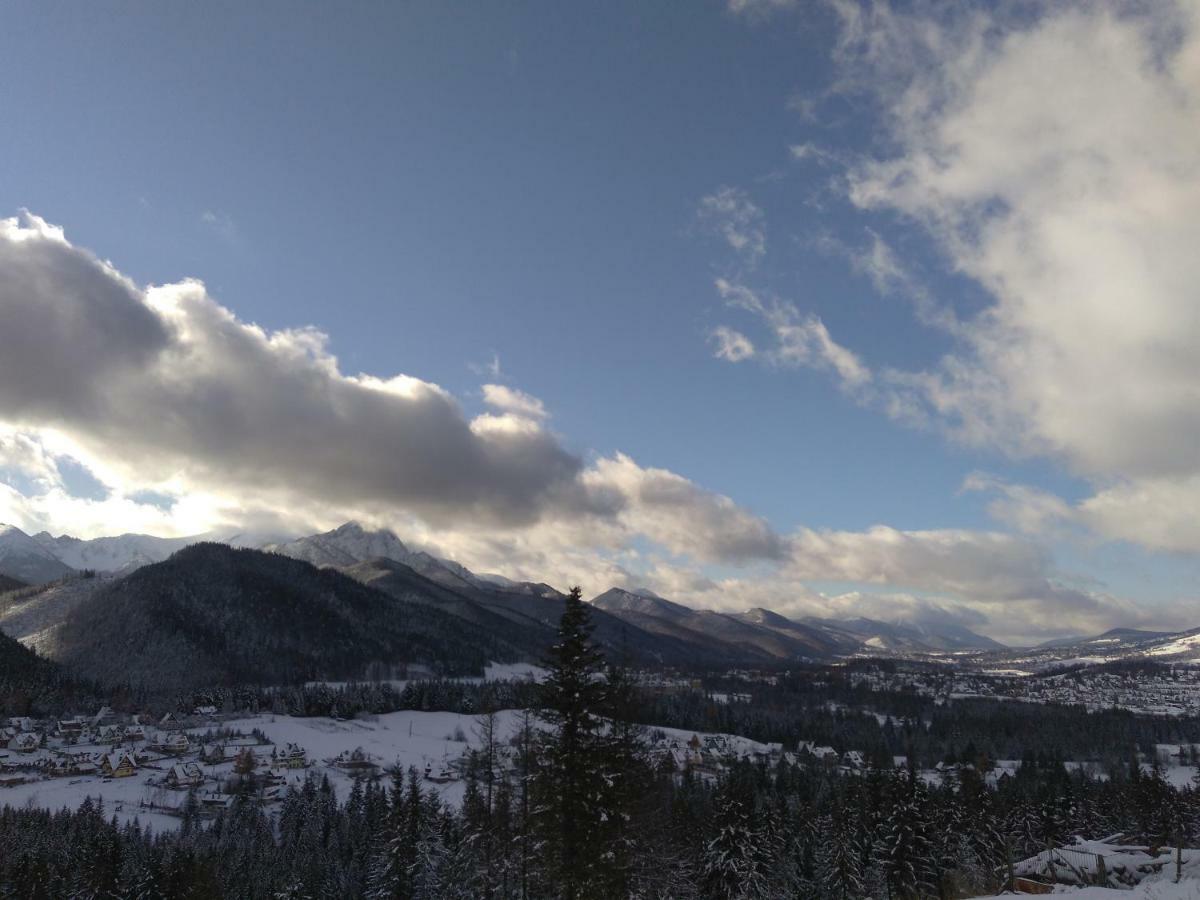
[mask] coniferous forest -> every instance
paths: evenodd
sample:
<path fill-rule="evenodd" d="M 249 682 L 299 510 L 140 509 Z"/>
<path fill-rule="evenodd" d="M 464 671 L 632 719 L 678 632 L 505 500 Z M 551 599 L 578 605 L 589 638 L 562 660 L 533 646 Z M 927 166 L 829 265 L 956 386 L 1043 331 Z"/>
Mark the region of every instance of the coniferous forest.
<path fill-rule="evenodd" d="M 646 704 L 622 668 L 609 665 L 590 638 L 589 609 L 574 592 L 567 603 L 559 635 L 547 662 L 549 673 L 511 742 L 517 766 L 500 768 L 494 715 L 478 710 L 480 745 L 469 758 L 463 807 L 451 809 L 424 788 L 416 770 L 393 770 L 383 779 L 360 779 L 341 803 L 325 779 L 316 776 L 289 791 L 273 815 L 263 811 L 250 787 L 214 817 L 204 817 L 195 796 L 189 796 L 178 832 L 150 833 L 134 822 L 121 825 L 92 799 L 73 812 L 5 808 L 0 815 L 0 897 L 256 898 L 703 898 L 955 898 L 1004 888 L 1011 863 L 1076 834 L 1135 833 L 1160 846 L 1189 840 L 1200 812 L 1200 793 L 1169 786 L 1155 768 L 1145 774 L 1133 756 L 1099 781 L 1044 754 L 1030 755 L 1015 773 L 989 788 L 973 764 L 950 769 L 938 785 L 927 784 L 914 770 L 881 765 L 850 776 L 829 768 L 739 762 L 718 780 L 703 779 L 647 754 L 640 720 L 665 711 Z M 441 698 L 459 704 L 517 699 L 476 693 Z"/>

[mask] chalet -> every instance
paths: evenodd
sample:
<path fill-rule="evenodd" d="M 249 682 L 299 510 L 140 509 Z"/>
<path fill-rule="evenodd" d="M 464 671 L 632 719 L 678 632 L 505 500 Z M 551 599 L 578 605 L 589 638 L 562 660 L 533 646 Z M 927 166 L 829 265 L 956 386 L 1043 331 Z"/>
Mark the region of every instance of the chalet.
<path fill-rule="evenodd" d="M 172 766 L 166 777 L 166 783 L 170 786 L 176 788 L 189 788 L 199 786 L 204 780 L 203 773 L 199 765 L 195 763 L 188 762 Z"/>
<path fill-rule="evenodd" d="M 24 753 L 31 753 L 39 749 L 41 745 L 41 739 L 38 734 L 30 732 L 23 732 L 14 736 L 8 743 L 8 748 L 17 752 Z"/>
<path fill-rule="evenodd" d="M 32 719 L 28 717 L 13 717 L 9 719 L 9 727 L 19 732 L 31 732 L 35 730 L 36 725 Z"/>
<path fill-rule="evenodd" d="M 67 739 L 78 738 L 83 731 L 85 723 L 82 718 L 77 716 L 71 718 L 57 721 L 57 731 L 59 735 Z"/>
<path fill-rule="evenodd" d="M 154 750 L 165 754 L 176 755 L 188 752 L 190 744 L 187 734 L 177 731 L 170 733 L 158 733 L 150 743 L 150 748 Z"/>
<path fill-rule="evenodd" d="M 123 730 L 119 725 L 102 725 L 98 730 L 95 736 L 96 743 L 111 744 L 117 744 L 123 739 Z"/>
<path fill-rule="evenodd" d="M 280 764 L 289 769 L 307 768 L 306 750 L 298 744 L 289 742 L 285 746 L 283 753 L 279 757 Z"/>
<path fill-rule="evenodd" d="M 376 764 L 372 762 L 369 755 L 361 746 L 348 753 L 344 751 L 335 758 L 332 763 L 336 767 L 351 770 L 361 770 L 377 768 Z"/>
<path fill-rule="evenodd" d="M 182 723 L 173 712 L 168 712 L 159 719 L 158 727 L 163 730 L 176 730 L 184 727 Z"/>
<path fill-rule="evenodd" d="M 194 710 L 194 715 L 210 718 L 214 717 L 217 713 L 217 707 L 212 705 L 198 706 Z"/>
<path fill-rule="evenodd" d="M 137 763 L 133 755 L 126 751 L 116 751 L 103 756 L 100 768 L 102 773 L 106 776 L 115 778 L 130 777 L 136 774 Z"/>
<path fill-rule="evenodd" d="M 286 774 L 284 770 L 277 768 L 271 768 L 256 773 L 257 782 L 264 787 L 269 787 L 282 785 L 286 783 Z"/>
<path fill-rule="evenodd" d="M 146 738 L 146 733 L 144 727 L 139 724 L 132 724 L 125 727 L 123 731 L 123 736 L 126 741 L 144 741 Z"/>
<path fill-rule="evenodd" d="M 848 750 L 843 755 L 842 759 L 843 765 L 855 770 L 861 770 L 866 768 L 866 762 L 862 752 L 855 750 Z"/>
<path fill-rule="evenodd" d="M 109 706 L 103 706 L 92 719 L 92 724 L 97 727 L 110 724 L 114 722 L 116 718 L 115 712 Z"/>
<path fill-rule="evenodd" d="M 0 728 L 0 747 L 8 747 L 15 736 L 20 733 L 17 729 L 10 727 L 3 728 Z"/>

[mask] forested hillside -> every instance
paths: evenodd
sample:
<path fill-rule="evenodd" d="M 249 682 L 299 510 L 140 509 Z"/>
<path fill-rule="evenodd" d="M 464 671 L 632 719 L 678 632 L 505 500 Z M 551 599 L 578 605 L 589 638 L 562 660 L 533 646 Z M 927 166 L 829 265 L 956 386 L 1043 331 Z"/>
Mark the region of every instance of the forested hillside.
<path fill-rule="evenodd" d="M 485 661 L 511 659 L 512 649 L 486 629 L 427 606 L 406 603 L 337 572 L 278 555 L 214 544 L 197 544 L 179 552 L 166 561 L 143 568 L 100 591 L 72 610 L 56 635 L 51 655 L 69 667 L 107 685 L 128 684 L 138 690 L 160 693 L 227 684 L 284 684 L 316 679 L 344 679 L 391 672 L 417 662 L 443 674 L 479 674 Z"/>

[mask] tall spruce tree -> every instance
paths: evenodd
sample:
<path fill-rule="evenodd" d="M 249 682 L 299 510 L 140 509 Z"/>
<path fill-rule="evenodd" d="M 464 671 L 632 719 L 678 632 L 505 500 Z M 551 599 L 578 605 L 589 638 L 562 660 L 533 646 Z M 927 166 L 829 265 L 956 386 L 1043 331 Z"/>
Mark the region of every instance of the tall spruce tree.
<path fill-rule="evenodd" d="M 545 872 L 555 894 L 567 900 L 604 896 L 601 867 L 606 852 L 603 837 L 607 789 L 604 777 L 605 724 L 601 716 L 608 698 L 603 654 L 593 641 L 590 608 L 582 601 L 580 588 L 574 587 L 566 599 L 556 641 L 546 661 L 548 672 L 541 700 L 541 717 L 551 727 L 542 737 L 538 768 L 536 821 L 539 827 Z"/>

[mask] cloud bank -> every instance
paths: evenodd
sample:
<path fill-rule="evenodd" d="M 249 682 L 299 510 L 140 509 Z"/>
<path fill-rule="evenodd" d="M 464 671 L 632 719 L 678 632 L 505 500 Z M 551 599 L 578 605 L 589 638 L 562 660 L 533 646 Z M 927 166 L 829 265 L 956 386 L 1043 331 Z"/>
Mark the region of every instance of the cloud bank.
<path fill-rule="evenodd" d="M 24 478 L 26 489 L 0 488 L 0 516 L 27 527 L 75 531 L 85 536 L 125 529 L 175 535 L 231 526 L 266 529 L 324 528 L 352 516 L 398 529 L 406 538 L 483 570 L 601 590 L 613 584 L 647 584 L 682 601 L 725 608 L 758 604 L 822 614 L 858 602 L 813 591 L 809 581 L 842 582 L 885 588 L 885 594 L 860 603 L 863 609 L 981 620 L 1000 602 L 1019 602 L 1048 610 L 1070 606 L 1083 618 L 1113 612 L 1115 600 L 1058 585 L 1051 560 L 1031 543 L 1009 536 L 963 532 L 903 532 L 881 527 L 864 532 L 777 532 L 763 518 L 669 470 L 643 466 L 624 454 L 586 460 L 568 451 L 545 425 L 548 414 L 542 401 L 507 385 L 484 384 L 481 396 L 491 411 L 469 416 L 457 399 L 436 385 L 402 373 L 385 378 L 342 373 L 323 333 L 311 328 L 270 331 L 239 319 L 194 280 L 140 288 L 112 265 L 69 243 L 62 230 L 30 214 L 0 222 L 0 472 Z M 851 385 L 866 378 L 820 327 L 782 315 L 781 324 L 806 331 L 802 340 L 784 334 L 772 352 L 783 362 L 825 367 Z M 104 488 L 96 497 L 70 489 L 66 466 L 81 463 Z M 775 315 L 768 304 L 740 295 L 738 301 Z"/>
<path fill-rule="evenodd" d="M 959 347 L 934 369 L 887 375 L 891 389 L 963 442 L 1058 459 L 1096 486 L 1096 494 L 1061 516 L 1109 537 L 1163 550 L 1200 552 L 1192 510 L 1200 500 L 1200 305 L 1198 301 L 1200 231 L 1200 7 L 1187 2 L 1062 4 L 1013 24 L 974 7 L 941 20 L 884 6 L 838 3 L 843 37 L 838 52 L 850 89 L 874 95 L 897 151 L 850 167 L 848 195 L 861 210 L 893 214 L 921 228 L 934 240 L 953 270 L 981 284 L 994 303 L 961 325 Z"/>

